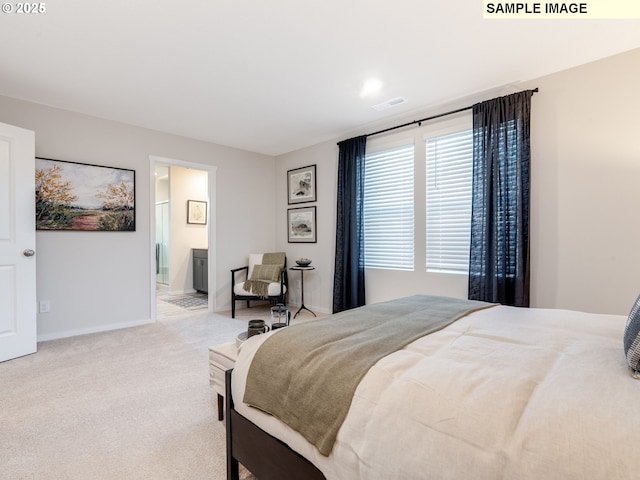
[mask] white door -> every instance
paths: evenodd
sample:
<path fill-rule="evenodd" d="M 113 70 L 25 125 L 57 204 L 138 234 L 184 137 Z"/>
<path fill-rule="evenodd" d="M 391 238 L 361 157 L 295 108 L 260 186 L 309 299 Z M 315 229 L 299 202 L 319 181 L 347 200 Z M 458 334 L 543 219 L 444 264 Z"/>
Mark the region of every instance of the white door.
<path fill-rule="evenodd" d="M 36 271 L 35 248 L 35 161 L 34 132 L 0 123 L 0 362 L 36 352 Z"/>

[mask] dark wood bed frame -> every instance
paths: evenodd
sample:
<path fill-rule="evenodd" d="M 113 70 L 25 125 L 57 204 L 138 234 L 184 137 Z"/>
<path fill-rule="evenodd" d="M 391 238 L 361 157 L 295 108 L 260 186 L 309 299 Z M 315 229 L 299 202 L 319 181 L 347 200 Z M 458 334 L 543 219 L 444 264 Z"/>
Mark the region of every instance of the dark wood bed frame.
<path fill-rule="evenodd" d="M 321 471 L 305 458 L 291 449 L 284 443 L 264 431 L 235 411 L 231 390 L 232 369 L 225 372 L 225 405 L 227 472 L 227 480 L 239 480 L 239 464 L 243 465 L 260 480 L 326 480 Z"/>

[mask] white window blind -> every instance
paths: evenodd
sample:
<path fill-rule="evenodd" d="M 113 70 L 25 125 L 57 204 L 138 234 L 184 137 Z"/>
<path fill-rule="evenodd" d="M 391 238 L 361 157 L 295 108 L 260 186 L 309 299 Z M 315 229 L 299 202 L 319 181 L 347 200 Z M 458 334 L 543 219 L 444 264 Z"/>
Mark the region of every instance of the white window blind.
<path fill-rule="evenodd" d="M 426 157 L 427 177 L 426 200 L 426 271 L 436 271 L 468 273 L 470 234 L 472 183 L 472 165 L 473 139 L 471 130 L 426 139 Z"/>
<path fill-rule="evenodd" d="M 369 154 L 365 158 L 364 203 L 365 266 L 369 268 L 380 268 L 412 271 L 414 267 L 414 146 L 411 144 Z"/>

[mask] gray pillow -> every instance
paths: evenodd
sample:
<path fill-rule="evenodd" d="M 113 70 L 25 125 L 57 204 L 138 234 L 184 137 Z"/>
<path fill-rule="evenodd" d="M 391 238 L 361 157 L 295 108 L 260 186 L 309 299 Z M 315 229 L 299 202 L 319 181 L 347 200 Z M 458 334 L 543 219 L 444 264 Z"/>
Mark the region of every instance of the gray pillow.
<path fill-rule="evenodd" d="M 634 305 L 632 308 L 627 321 L 624 333 L 624 351 L 629 365 L 634 372 L 634 376 L 640 378 L 640 296 L 638 296 Z"/>

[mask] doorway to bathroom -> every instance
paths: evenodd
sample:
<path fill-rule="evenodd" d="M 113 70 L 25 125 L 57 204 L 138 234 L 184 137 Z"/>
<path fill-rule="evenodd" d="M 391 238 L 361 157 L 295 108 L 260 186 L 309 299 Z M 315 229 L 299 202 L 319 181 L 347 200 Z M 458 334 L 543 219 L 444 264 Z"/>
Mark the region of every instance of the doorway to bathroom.
<path fill-rule="evenodd" d="M 210 272 L 215 271 L 211 266 L 215 256 L 210 254 L 210 238 L 215 238 L 211 200 L 215 198 L 215 167 L 160 157 L 150 156 L 152 175 L 152 256 L 152 314 L 154 319 L 183 314 L 188 312 L 213 311 L 213 299 L 208 297 L 215 281 L 210 281 Z"/>

